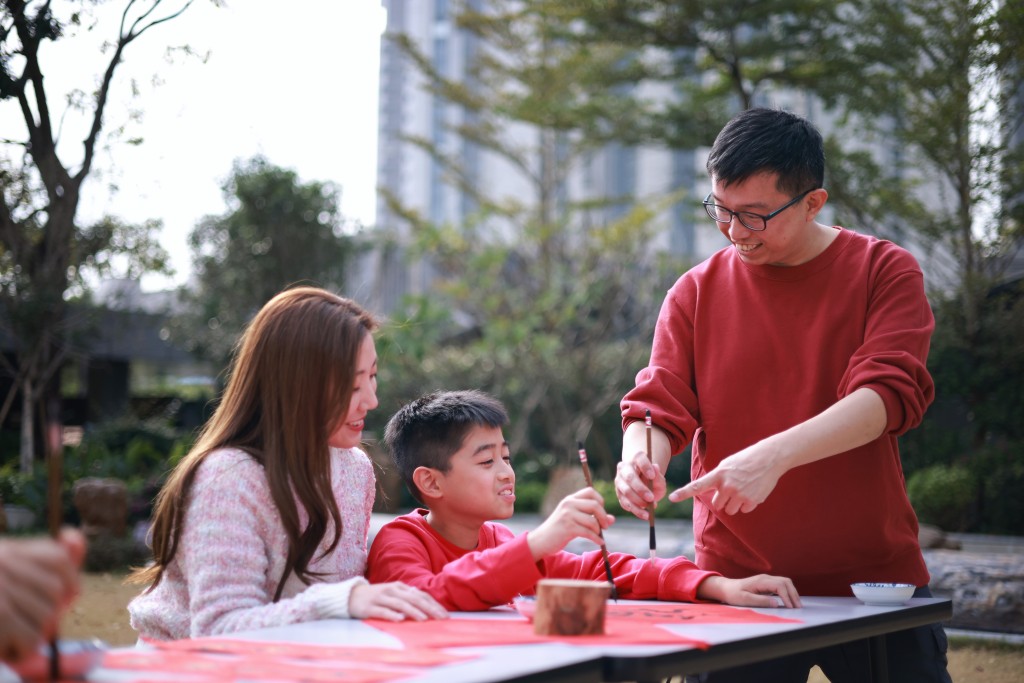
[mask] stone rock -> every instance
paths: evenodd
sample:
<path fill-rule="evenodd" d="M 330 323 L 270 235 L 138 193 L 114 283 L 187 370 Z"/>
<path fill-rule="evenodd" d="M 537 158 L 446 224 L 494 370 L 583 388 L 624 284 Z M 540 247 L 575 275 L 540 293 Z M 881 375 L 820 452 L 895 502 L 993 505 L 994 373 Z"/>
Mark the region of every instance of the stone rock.
<path fill-rule="evenodd" d="M 935 596 L 953 598 L 954 617 L 945 623 L 947 627 L 993 631 L 1005 633 L 1024 633 L 1024 555 L 1011 553 L 980 553 L 943 550 L 924 550 L 924 555 L 931 577 L 930 588 Z"/>
<path fill-rule="evenodd" d="M 8 504 L 3 506 L 2 514 L 3 516 L 3 524 L 2 529 L 5 531 L 13 531 L 32 530 L 35 524 L 37 515 L 33 510 L 21 505 L 16 505 Z"/>
<path fill-rule="evenodd" d="M 919 542 L 922 549 L 942 549 L 959 550 L 962 546 L 960 542 L 949 538 L 943 530 L 933 525 L 921 524 L 919 527 Z"/>
<path fill-rule="evenodd" d="M 89 538 L 105 533 L 119 538 L 125 534 L 127 523 L 127 490 L 124 481 L 112 478 L 97 478 L 91 477 L 77 480 L 72 488 L 72 499 L 81 520 L 82 531 Z"/>

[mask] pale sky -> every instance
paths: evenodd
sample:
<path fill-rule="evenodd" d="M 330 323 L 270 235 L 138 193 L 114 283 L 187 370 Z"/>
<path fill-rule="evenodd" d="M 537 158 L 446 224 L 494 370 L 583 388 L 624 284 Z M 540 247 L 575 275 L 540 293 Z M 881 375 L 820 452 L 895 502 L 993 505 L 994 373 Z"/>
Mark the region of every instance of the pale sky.
<path fill-rule="evenodd" d="M 125 139 L 141 134 L 145 141 L 137 147 L 119 143 L 97 157 L 96 169 L 105 172 L 101 181 L 87 183 L 79 216 L 80 224 L 107 212 L 133 222 L 155 217 L 164 220 L 162 243 L 171 256 L 176 273 L 173 279 L 144 277 L 143 288 L 150 291 L 186 281 L 191 267 L 186 237 L 200 217 L 227 211 L 220 187 L 235 161 L 261 153 L 273 164 L 295 170 L 303 181 L 333 181 L 342 187 L 341 209 L 344 216 L 372 225 L 375 211 L 376 155 L 379 45 L 386 18 L 379 0 L 230 0 L 220 9 L 198 0 L 181 17 L 150 30 L 126 49 L 125 60 L 117 72 L 105 124 L 108 130 L 127 122 L 130 105 L 142 112 L 141 122 L 129 126 Z M 52 104 L 60 102 L 53 93 L 73 87 L 89 87 L 106 64 L 97 47 L 84 48 L 81 41 L 66 40 L 55 43 L 41 59 Z M 74 164 L 85 129 L 76 130 L 70 120 L 65 123 L 61 154 L 66 164 Z M 179 57 L 170 64 L 163 55 L 167 46 L 185 44 L 209 57 L 207 62 Z M 114 36 L 119 13 L 92 33 Z M 137 79 L 141 96 L 130 99 L 131 78 Z M 112 181 L 120 187 L 115 194 L 107 189 Z"/>

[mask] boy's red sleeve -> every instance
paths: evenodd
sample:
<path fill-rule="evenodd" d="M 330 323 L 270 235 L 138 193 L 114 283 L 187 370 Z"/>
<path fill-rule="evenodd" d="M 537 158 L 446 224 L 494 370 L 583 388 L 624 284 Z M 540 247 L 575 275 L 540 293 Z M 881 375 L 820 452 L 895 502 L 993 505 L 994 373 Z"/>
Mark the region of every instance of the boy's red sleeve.
<path fill-rule="evenodd" d="M 710 576 L 719 576 L 717 572 L 701 570 L 686 557 L 645 559 L 622 553 L 609 553 L 609 559 L 617 593 L 622 599 L 652 599 L 693 602 L 697 601 L 697 590 L 701 582 Z M 546 575 L 553 578 L 570 578 L 592 580 L 606 580 L 607 576 L 604 566 L 602 553 L 598 550 L 578 555 L 564 551 L 545 559 Z"/>
<path fill-rule="evenodd" d="M 489 549 L 470 552 L 450 560 L 435 539 L 411 524 L 400 524 L 398 520 L 384 526 L 374 539 L 369 555 L 367 577 L 371 583 L 401 581 L 427 592 L 449 611 L 481 611 L 497 605 L 507 604 L 519 594 L 532 594 L 541 574 L 533 559 L 523 535 Z"/>

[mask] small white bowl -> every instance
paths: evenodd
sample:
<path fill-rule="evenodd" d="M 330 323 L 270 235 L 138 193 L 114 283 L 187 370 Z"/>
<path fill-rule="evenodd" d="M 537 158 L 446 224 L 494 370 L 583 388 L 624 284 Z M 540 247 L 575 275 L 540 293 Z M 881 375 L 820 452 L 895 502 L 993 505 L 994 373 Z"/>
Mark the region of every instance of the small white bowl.
<path fill-rule="evenodd" d="M 911 598 L 916 589 L 913 584 L 903 583 L 888 583 L 866 582 L 850 584 L 854 595 L 866 605 L 879 606 L 887 606 L 903 604 Z"/>

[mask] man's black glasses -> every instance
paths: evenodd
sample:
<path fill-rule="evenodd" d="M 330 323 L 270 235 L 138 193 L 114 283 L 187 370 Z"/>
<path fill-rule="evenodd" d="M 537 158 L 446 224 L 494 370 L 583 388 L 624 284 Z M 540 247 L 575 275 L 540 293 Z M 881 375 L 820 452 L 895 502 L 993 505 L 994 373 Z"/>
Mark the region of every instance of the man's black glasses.
<path fill-rule="evenodd" d="M 710 193 L 703 199 L 703 205 L 708 215 L 717 222 L 725 224 L 731 222 L 733 216 L 737 217 L 743 226 L 752 231 L 762 231 L 766 229 L 769 220 L 795 204 L 816 188 L 812 188 L 794 197 L 784 205 L 768 214 L 764 215 L 748 211 L 733 211 L 712 202 Z"/>

